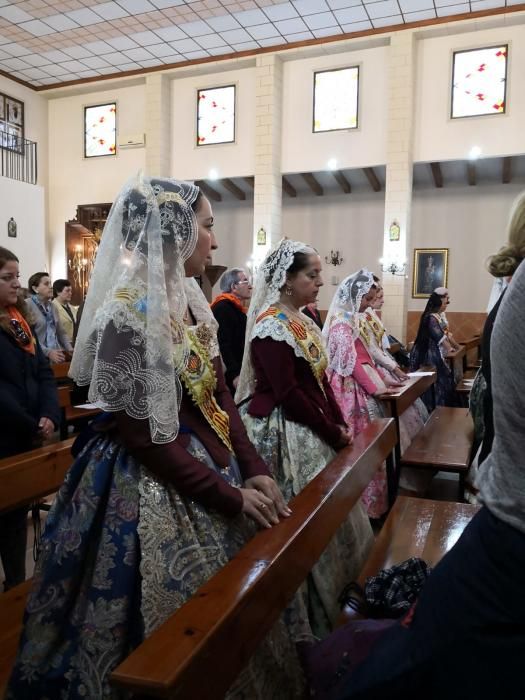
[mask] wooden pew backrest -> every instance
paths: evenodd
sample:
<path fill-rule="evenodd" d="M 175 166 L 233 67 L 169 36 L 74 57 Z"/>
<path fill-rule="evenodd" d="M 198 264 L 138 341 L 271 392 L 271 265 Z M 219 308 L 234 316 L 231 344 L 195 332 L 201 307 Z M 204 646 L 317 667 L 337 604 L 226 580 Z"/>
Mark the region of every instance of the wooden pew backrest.
<path fill-rule="evenodd" d="M 75 438 L 71 438 L 65 441 L 55 443 L 24 453 L 0 460 L 0 513 L 30 503 L 54 492 L 60 487 L 67 471 L 72 462 L 71 448 Z"/>
<path fill-rule="evenodd" d="M 303 581 L 334 534 L 396 442 L 396 432 L 393 420 L 382 419 L 371 424 L 314 479 L 291 502 L 292 515 L 270 530 L 261 531 L 243 547 L 239 554 L 197 591 L 195 595 L 173 615 L 117 668 L 112 675 L 113 685 L 146 697 L 217 699 L 223 696 Z"/>

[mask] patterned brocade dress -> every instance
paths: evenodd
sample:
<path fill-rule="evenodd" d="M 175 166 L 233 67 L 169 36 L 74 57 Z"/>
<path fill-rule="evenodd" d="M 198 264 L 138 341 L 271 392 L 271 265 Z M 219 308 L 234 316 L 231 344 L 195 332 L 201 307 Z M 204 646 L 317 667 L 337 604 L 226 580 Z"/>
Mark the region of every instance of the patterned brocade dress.
<path fill-rule="evenodd" d="M 104 414 L 116 427 L 94 434 L 73 463 L 48 516 L 45 532 L 25 615 L 19 650 L 6 697 L 12 700 L 32 698 L 41 700 L 119 698 L 119 694 L 109 686 L 109 673 L 233 556 L 255 532 L 255 526 L 241 514 L 242 498 L 238 489 L 247 477 L 269 473 L 248 440 L 223 377 L 213 331 L 203 323 L 186 329 L 191 352 L 182 378 L 184 391 L 180 412 L 181 428 L 175 442 L 152 445 L 147 420 L 134 420 L 123 414 Z M 300 698 L 305 684 L 288 627 L 279 620 L 230 691 L 228 699 Z M 162 476 L 151 468 L 163 464 Z"/>
<path fill-rule="evenodd" d="M 340 434 L 339 426 L 344 422 L 325 375 L 327 359 L 320 333 L 316 325 L 302 314 L 293 315 L 276 305 L 268 308 L 257 318 L 251 338 L 250 350 L 256 375 L 256 387 L 252 398 L 241 406 L 240 412 L 251 440 L 260 455 L 269 466 L 287 501 L 297 494 L 333 459 Z M 310 618 L 314 632 L 320 636 L 326 634 L 336 622 L 339 612 L 337 598 L 346 584 L 356 578 L 366 558 L 373 540 L 370 524 L 362 505 L 357 503 L 311 572 L 308 588 Z"/>
<path fill-rule="evenodd" d="M 386 388 L 381 375 L 377 370 L 365 346 L 360 338 L 355 336 L 355 331 L 351 324 L 351 315 L 343 311 L 335 316 L 330 326 L 328 341 L 329 354 L 338 370 L 328 369 L 328 376 L 331 388 L 340 407 L 345 421 L 354 437 L 360 433 L 373 419 L 385 416 L 380 402 L 372 395 Z M 380 518 L 388 508 L 388 497 L 386 467 L 384 463 L 363 492 L 362 501 L 370 518 Z M 352 367 L 351 371 L 345 369 Z"/>

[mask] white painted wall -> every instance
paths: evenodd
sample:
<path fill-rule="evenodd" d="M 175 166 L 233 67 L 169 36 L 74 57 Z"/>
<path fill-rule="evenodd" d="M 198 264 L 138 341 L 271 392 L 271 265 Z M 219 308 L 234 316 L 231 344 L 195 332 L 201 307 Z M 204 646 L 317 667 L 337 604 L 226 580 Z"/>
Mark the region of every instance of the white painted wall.
<path fill-rule="evenodd" d="M 283 234 L 294 240 L 301 240 L 314 246 L 319 252 L 323 264 L 325 285 L 321 290 L 319 298 L 319 308 L 327 309 L 336 290 L 337 285 L 344 277 L 365 266 L 377 272 L 379 266 L 383 234 L 384 198 L 379 194 L 369 194 L 361 194 L 299 197 L 295 198 L 283 197 Z M 342 265 L 335 267 L 326 264 L 324 258 L 333 250 L 339 250 L 344 260 Z M 334 276 L 339 280 L 335 285 L 331 282 Z"/>
<path fill-rule="evenodd" d="M 524 153 L 523 126 L 525 118 L 525 25 L 506 26 L 475 31 L 477 27 L 484 25 L 471 22 L 472 31 L 425 39 L 418 42 L 416 92 L 416 110 L 414 150 L 414 161 L 423 161 L 465 159 L 473 145 L 480 146 L 484 157 Z M 450 120 L 452 60 L 453 51 L 500 44 L 509 43 L 509 53 L 507 96 L 507 114 Z M 450 25 L 450 32 L 455 31 L 455 25 Z"/>
<path fill-rule="evenodd" d="M 187 180 L 206 179 L 210 169 L 215 167 L 220 177 L 229 177 L 253 175 L 255 168 L 254 142 L 255 138 L 255 67 L 233 70 L 226 70 L 213 74 L 178 78 L 172 81 L 172 146 L 171 171 L 176 178 Z M 197 90 L 236 84 L 236 134 L 234 143 L 196 147 L 197 99 Z"/>
<path fill-rule="evenodd" d="M 213 262 L 218 265 L 224 265 L 228 267 L 244 267 L 251 256 L 252 250 L 253 215 L 253 201 L 247 200 L 242 202 L 229 202 L 212 203 L 215 220 L 214 231 L 218 246 L 218 250 L 213 253 Z M 213 291 L 218 293 L 218 285 Z"/>
<path fill-rule="evenodd" d="M 145 132 L 145 107 L 144 84 L 131 86 L 103 90 L 101 86 L 92 92 L 49 100 L 49 194 L 48 198 L 49 214 L 49 253 L 52 277 L 63 277 L 66 271 L 64 225 L 67 220 L 74 218 L 77 205 L 104 202 L 112 202 L 122 185 L 145 165 L 145 148 L 117 149 L 117 156 L 83 159 L 83 106 L 117 101 L 117 136 Z"/>
<path fill-rule="evenodd" d="M 387 74 L 388 47 L 377 47 L 371 49 L 351 51 L 292 61 L 284 63 L 283 82 L 282 164 L 284 173 L 325 170 L 329 159 L 335 156 L 339 168 L 361 167 L 386 163 Z M 312 130 L 313 96 L 313 80 L 315 71 L 354 66 L 360 64 L 359 107 L 358 129 L 314 134 Z"/>
<path fill-rule="evenodd" d="M 0 211 L 2 215 L 0 222 L 0 245 L 12 251 L 20 259 L 21 284 L 26 287 L 29 276 L 35 272 L 48 269 L 45 242 L 45 193 L 43 187 L 20 182 L 6 178 L 0 177 Z M 17 238 L 10 238 L 7 234 L 7 222 L 12 216 L 17 224 Z"/>
<path fill-rule="evenodd" d="M 510 210 L 515 199 L 523 189 L 523 185 L 480 185 L 468 187 L 416 190 L 413 197 L 411 242 L 414 248 L 449 248 L 449 262 L 448 285 L 451 297 L 450 311 L 485 312 L 493 280 L 486 270 L 485 264 L 488 257 L 496 252 L 506 242 L 506 228 Z M 423 310 L 426 301 L 409 297 L 408 310 Z M 412 285 L 412 258 L 410 264 L 410 280 Z"/>

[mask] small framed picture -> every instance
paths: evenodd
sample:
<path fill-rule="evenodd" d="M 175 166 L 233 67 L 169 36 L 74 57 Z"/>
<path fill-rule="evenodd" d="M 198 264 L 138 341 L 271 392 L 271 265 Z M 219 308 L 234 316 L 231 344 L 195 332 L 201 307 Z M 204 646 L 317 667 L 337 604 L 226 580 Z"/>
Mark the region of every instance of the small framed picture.
<path fill-rule="evenodd" d="M 23 128 L 20 126 L 16 126 L 8 123 L 7 128 L 6 145 L 8 149 L 21 153 L 23 152 L 24 145 L 23 134 Z"/>
<path fill-rule="evenodd" d="M 446 287 L 448 280 L 448 248 L 426 248 L 422 249 L 414 249 L 412 298 L 428 298 L 433 291 L 439 287 Z"/>
<path fill-rule="evenodd" d="M 22 127 L 23 123 L 23 103 L 10 97 L 6 97 L 6 118 L 9 123 L 15 125 Z"/>

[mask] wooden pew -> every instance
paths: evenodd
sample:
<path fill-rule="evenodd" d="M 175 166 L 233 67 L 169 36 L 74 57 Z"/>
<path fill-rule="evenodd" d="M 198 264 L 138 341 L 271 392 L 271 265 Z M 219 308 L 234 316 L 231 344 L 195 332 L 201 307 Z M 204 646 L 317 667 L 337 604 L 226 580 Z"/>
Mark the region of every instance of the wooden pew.
<path fill-rule="evenodd" d="M 429 419 L 423 428 L 415 437 L 401 459 L 401 466 L 457 473 L 459 477 L 458 490 L 458 495 L 460 502 L 464 500 L 465 479 L 470 465 L 470 459 L 474 433 L 473 422 L 467 408 L 454 408 L 438 406 L 432 413 Z"/>
<path fill-rule="evenodd" d="M 481 335 L 477 335 L 465 340 L 458 341 L 465 349 L 465 354 L 463 358 L 463 368 L 465 372 L 468 369 L 476 369 L 480 366 L 481 352 Z M 468 357 L 472 350 L 477 349 L 476 357 L 476 361 L 469 365 L 469 361 Z"/>
<path fill-rule="evenodd" d="M 53 372 L 54 376 L 57 381 L 67 380 L 69 382 L 71 381 L 68 376 L 69 371 L 70 367 L 70 362 L 62 362 L 64 363 L 52 364 L 50 365 Z"/>
<path fill-rule="evenodd" d="M 391 419 L 381 419 L 368 426 L 355 440 L 354 444 L 339 453 L 335 458 L 291 503 L 292 515 L 272 529 L 259 532 L 227 565 L 198 590 L 194 596 L 129 656 L 112 674 L 112 685 L 144 698 L 151 697 L 209 700 L 222 698 L 296 591 L 385 458 L 393 449 L 396 439 L 395 425 Z"/>
<path fill-rule="evenodd" d="M 420 557 L 430 566 L 435 566 L 441 559 L 456 543 L 466 526 L 479 509 L 479 506 L 467 504 L 399 496 L 376 540 L 373 548 L 357 581 L 364 586 L 367 577 L 375 575 L 381 570 L 402 562 L 411 557 Z"/>
<path fill-rule="evenodd" d="M 0 460 L 0 512 L 6 512 L 17 507 L 30 504 L 43 497 L 56 492 L 63 482 L 64 476 L 72 462 L 71 449 L 74 438 L 62 442 L 50 444 L 22 454 Z M 32 585 L 32 579 L 28 580 L 0 596 L 0 697 L 3 697 L 5 688 L 16 654 L 26 600 Z"/>
<path fill-rule="evenodd" d="M 0 460 L 0 513 L 35 501 L 58 490 L 72 461 L 71 450 L 74 438 L 51 444 L 37 449 Z"/>
<path fill-rule="evenodd" d="M 357 581 L 363 589 L 367 578 L 376 575 L 383 569 L 387 569 L 412 557 L 419 557 L 432 567 L 438 564 L 444 555 L 453 547 L 472 518 L 481 506 L 399 496 L 389 514 L 378 536 Z M 343 609 L 339 622 L 341 624 L 361 616 L 352 608 L 347 606 Z"/>
<path fill-rule="evenodd" d="M 81 421 L 86 421 L 96 416 L 102 412 L 97 408 L 89 409 L 77 408 L 71 405 L 71 384 L 66 384 L 58 387 L 59 404 L 61 409 L 61 421 L 59 429 L 61 440 L 66 440 L 68 436 L 68 428 L 70 424 Z"/>
<path fill-rule="evenodd" d="M 391 506 L 393 505 L 397 492 L 400 474 L 401 464 L 400 435 L 399 418 L 421 395 L 435 384 L 436 380 L 436 374 L 434 370 L 424 376 L 409 377 L 404 386 L 395 393 L 382 394 L 379 398 L 385 406 L 386 414 L 394 418 L 396 425 L 398 439 L 395 448 L 395 466 L 391 461 L 387 463 L 387 470 L 389 497 L 389 501 Z"/>

